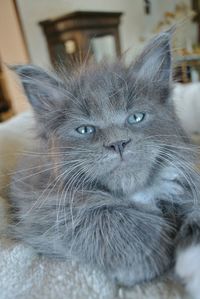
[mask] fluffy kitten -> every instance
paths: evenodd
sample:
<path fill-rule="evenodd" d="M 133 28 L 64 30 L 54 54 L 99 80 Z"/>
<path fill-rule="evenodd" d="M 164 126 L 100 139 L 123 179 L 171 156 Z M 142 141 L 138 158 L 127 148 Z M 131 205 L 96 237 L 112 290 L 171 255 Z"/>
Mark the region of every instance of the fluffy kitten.
<path fill-rule="evenodd" d="M 194 216 L 198 218 L 197 207 L 198 178 L 192 166 L 195 161 L 195 153 L 177 119 L 171 100 L 171 32 L 163 32 L 151 41 L 133 64 L 127 67 L 120 60 L 111 65 L 106 63 L 88 66 L 71 75 L 66 71 L 59 75 L 54 75 L 35 66 L 18 66 L 16 69 L 28 98 L 34 110 L 38 133 L 38 152 L 29 156 L 20 164 L 11 184 L 11 202 L 13 209 L 12 218 L 14 223 L 11 227 L 13 236 L 31 245 L 40 253 L 62 258 L 72 258 L 103 270 L 108 276 L 119 284 L 129 286 L 155 278 L 172 268 L 175 247 L 187 246 L 192 240 L 199 241 L 198 224 L 193 222 Z"/>

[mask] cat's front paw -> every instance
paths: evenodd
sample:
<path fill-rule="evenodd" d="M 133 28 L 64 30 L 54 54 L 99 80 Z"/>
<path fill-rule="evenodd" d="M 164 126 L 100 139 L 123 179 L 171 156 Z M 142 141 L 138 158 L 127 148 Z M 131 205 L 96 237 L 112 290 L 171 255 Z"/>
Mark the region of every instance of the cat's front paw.
<path fill-rule="evenodd" d="M 184 248 L 180 248 L 177 252 L 175 270 L 176 274 L 177 274 L 185 286 L 192 299 L 200 299 L 200 243 L 198 244 L 194 244 Z"/>
<path fill-rule="evenodd" d="M 133 195 L 131 199 L 132 201 L 144 204 L 155 204 L 157 200 L 161 199 L 170 200 L 170 201 L 175 197 L 179 197 L 183 195 L 185 191 L 179 180 L 179 173 L 172 167 L 167 167 L 163 169 L 162 169 L 152 181 L 151 183 L 142 190 L 137 192 Z"/>
<path fill-rule="evenodd" d="M 178 170 L 171 166 L 170 166 L 163 168 L 157 176 L 154 183 L 155 193 L 156 195 L 156 193 L 160 196 L 168 197 L 179 196 L 183 194 L 184 194 L 184 189 L 180 182 L 180 174 L 178 171 Z"/>
<path fill-rule="evenodd" d="M 176 253 L 176 258 L 175 271 L 182 281 L 190 295 L 192 299 L 200 299 L 200 215 L 198 207 L 192 213 L 188 215 L 183 224 L 177 237 L 178 245 Z"/>
<path fill-rule="evenodd" d="M 114 272 L 115 273 L 110 273 L 109 276 L 114 283 L 119 287 L 124 287 L 129 288 L 133 287 L 137 282 L 138 284 L 138 276 L 137 279 L 134 272 L 133 274 L 133 271 L 121 269 L 119 269 Z"/>
<path fill-rule="evenodd" d="M 134 268 L 130 268 L 126 267 L 126 268 L 121 267 L 110 273 L 109 272 L 109 276 L 114 283 L 119 287 L 131 288 L 138 284 L 141 284 L 147 281 L 148 281 L 152 280 L 155 276 L 155 273 L 152 273 L 155 271 L 150 271 L 150 269 L 147 270 L 145 274 L 145 275 L 140 266 L 139 264 L 138 267 Z M 144 275 L 145 276 L 145 280 L 144 277 Z"/>

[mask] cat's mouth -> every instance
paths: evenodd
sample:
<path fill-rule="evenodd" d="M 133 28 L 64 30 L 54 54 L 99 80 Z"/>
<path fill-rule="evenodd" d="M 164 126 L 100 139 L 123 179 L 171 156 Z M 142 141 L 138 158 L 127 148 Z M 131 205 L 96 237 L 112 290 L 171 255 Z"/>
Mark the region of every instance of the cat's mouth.
<path fill-rule="evenodd" d="M 111 177 L 112 177 L 112 179 L 120 178 L 124 180 L 125 179 L 129 178 L 132 180 L 133 177 L 141 172 L 141 165 L 142 157 L 139 156 L 138 153 L 135 153 L 128 151 L 124 153 L 122 157 L 118 154 L 116 153 L 108 154 L 100 159 L 99 161 L 96 161 L 96 170 L 98 175 L 102 180 L 102 176 Z"/>
<path fill-rule="evenodd" d="M 129 151 L 126 152 L 121 154 L 119 153 L 112 153 L 112 156 L 111 154 L 105 157 L 105 161 L 106 159 L 109 164 L 110 161 L 110 163 L 114 162 L 119 164 L 123 163 L 122 164 L 130 162 L 131 157 L 133 157 L 133 153 Z"/>
<path fill-rule="evenodd" d="M 125 156 L 119 157 L 121 156 L 117 157 L 116 157 L 112 159 L 109 163 L 110 169 L 111 167 L 111 172 L 113 173 L 119 171 L 124 171 L 124 170 L 129 168 L 130 166 L 130 161 L 131 163 L 130 156 Z"/>

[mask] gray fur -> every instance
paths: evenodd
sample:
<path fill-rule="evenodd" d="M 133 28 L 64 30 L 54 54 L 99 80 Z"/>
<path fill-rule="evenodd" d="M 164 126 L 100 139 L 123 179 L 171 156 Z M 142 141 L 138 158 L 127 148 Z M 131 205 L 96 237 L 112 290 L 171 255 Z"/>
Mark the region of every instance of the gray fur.
<path fill-rule="evenodd" d="M 84 67 L 74 74 L 67 74 L 66 70 L 56 76 L 35 66 L 17 66 L 16 71 L 21 79 L 25 91 L 33 107 L 37 124 L 39 150 L 23 159 L 16 172 L 11 185 L 12 224 L 11 229 L 12 236 L 22 240 L 34 247 L 39 253 L 46 254 L 60 258 L 72 258 L 99 268 L 119 284 L 129 286 L 152 279 L 163 274 L 172 267 L 174 251 L 178 237 L 180 227 L 184 221 L 185 214 L 190 215 L 196 203 L 198 189 L 195 184 L 199 182 L 192 166 L 195 161 L 195 151 L 181 127 L 175 114 L 171 99 L 171 32 L 164 32 L 153 39 L 134 63 L 127 68 L 121 60 L 112 65 L 105 63 Z M 126 120 L 129 115 L 136 112 L 146 112 L 144 122 L 129 126 Z M 97 131 L 92 136 L 82 137 L 75 129 L 85 124 L 95 126 Z M 120 140 L 130 140 L 124 149 L 122 156 L 109 145 Z"/>

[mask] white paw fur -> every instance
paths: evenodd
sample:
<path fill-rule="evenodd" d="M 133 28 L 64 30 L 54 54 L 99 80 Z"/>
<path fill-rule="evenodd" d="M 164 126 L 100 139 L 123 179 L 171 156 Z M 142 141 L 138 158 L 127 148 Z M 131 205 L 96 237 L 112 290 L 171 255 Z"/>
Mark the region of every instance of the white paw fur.
<path fill-rule="evenodd" d="M 141 191 L 136 192 L 132 197 L 131 200 L 132 200 L 139 203 L 146 204 L 151 204 L 151 205 L 155 203 L 155 199 L 159 199 L 159 197 L 168 197 L 169 199 L 173 197 L 174 196 L 183 194 L 184 190 L 183 189 L 175 180 L 178 178 L 179 174 L 177 170 L 173 167 L 169 166 L 161 170 L 158 175 L 154 178 L 154 182 Z"/>
<path fill-rule="evenodd" d="M 192 299 L 200 299 L 200 244 L 196 245 L 191 245 L 191 246 L 184 249 L 179 250 L 177 253 L 176 263 L 175 270 L 176 273 L 181 279 L 185 285 L 186 288 Z"/>

